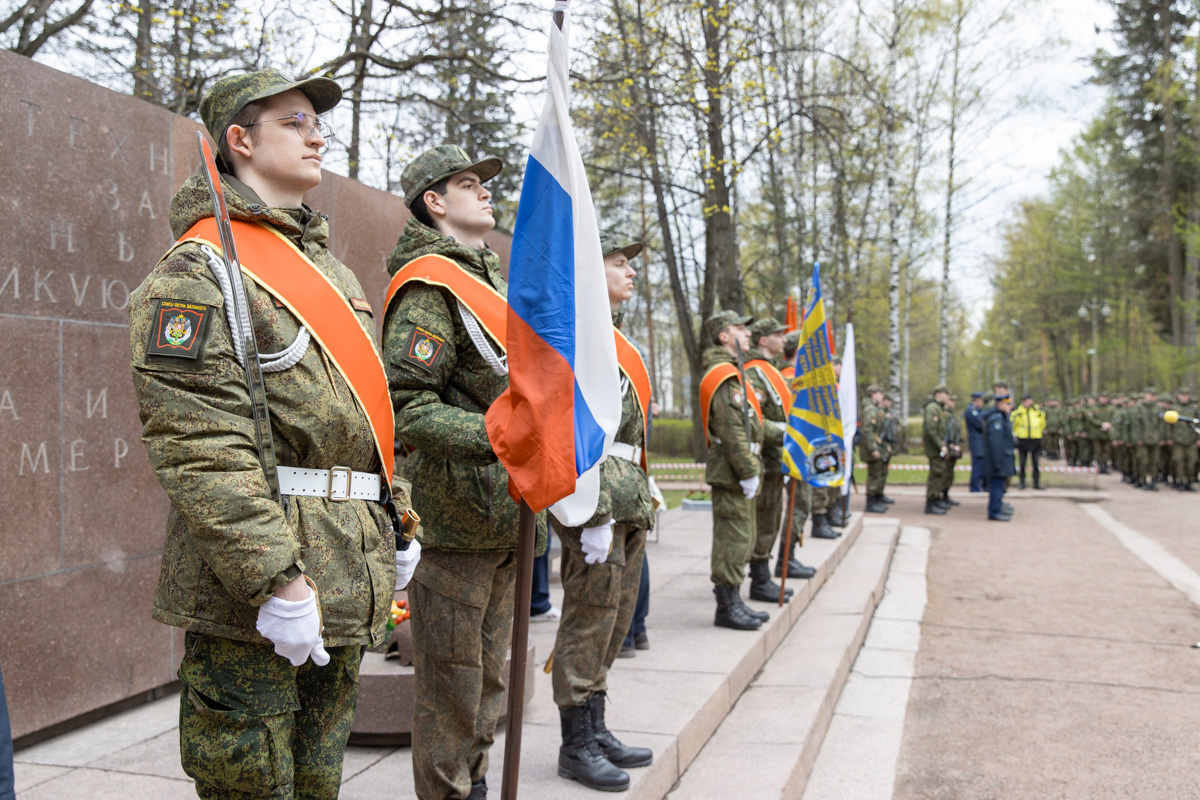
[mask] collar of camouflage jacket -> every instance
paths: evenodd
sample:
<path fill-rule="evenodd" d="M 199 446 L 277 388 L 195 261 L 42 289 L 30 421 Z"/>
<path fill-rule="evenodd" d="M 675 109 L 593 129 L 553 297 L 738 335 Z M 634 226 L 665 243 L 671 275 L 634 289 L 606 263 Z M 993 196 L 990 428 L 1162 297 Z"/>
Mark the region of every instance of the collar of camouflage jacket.
<path fill-rule="evenodd" d="M 327 245 L 329 229 L 327 219 L 322 215 L 305 206 L 298 208 L 282 208 L 266 206 L 252 189 L 231 175 L 222 174 L 222 186 L 231 219 L 268 224 L 299 246 L 307 240 L 323 247 Z M 206 181 L 203 175 L 198 173 L 189 177 L 171 200 L 170 219 L 173 234 L 177 240 L 198 222 L 215 214 Z"/>
<path fill-rule="evenodd" d="M 389 274 L 393 275 L 408 263 L 419 257 L 427 255 L 439 255 L 452 259 L 464 269 L 489 283 L 500 291 L 506 285 L 499 269 L 499 256 L 489 249 L 477 250 L 464 245 L 419 221 L 415 217 L 408 220 L 396 246 L 388 258 L 387 267 Z"/>

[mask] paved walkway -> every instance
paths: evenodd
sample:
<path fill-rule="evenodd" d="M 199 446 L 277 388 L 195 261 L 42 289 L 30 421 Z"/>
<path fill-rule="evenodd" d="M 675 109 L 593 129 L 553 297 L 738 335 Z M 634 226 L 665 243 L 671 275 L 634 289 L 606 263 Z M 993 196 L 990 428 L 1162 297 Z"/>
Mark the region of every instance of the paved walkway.
<path fill-rule="evenodd" d="M 982 496 L 955 491 L 964 504 L 944 517 L 924 515 L 922 495 L 897 487 L 892 513 L 904 523 L 883 598 L 827 728 L 787 782 L 754 791 L 754 797 L 863 800 L 898 800 L 1200 799 L 1200 650 L 1189 646 L 1200 639 L 1200 495 L 1132 490 L 1113 477 L 1101 476 L 1099 490 L 1082 496 L 1013 492 L 1016 517 L 1008 524 L 986 522 Z M 730 799 L 726 780 L 710 784 L 665 767 L 687 768 L 706 740 L 721 740 L 721 720 L 737 718 L 737 696 L 713 704 L 713 686 L 755 686 L 756 674 L 778 674 L 783 660 L 821 649 L 820 627 L 798 623 L 793 633 L 766 631 L 757 641 L 776 644 L 750 659 L 746 635 L 711 628 L 711 598 L 704 590 L 709 529 L 706 514 L 674 512 L 648 551 L 652 567 L 651 650 L 615 666 L 613 715 L 631 728 L 630 741 L 655 747 L 662 769 L 636 770 L 634 796 L 684 800 Z M 17 775 L 21 800 L 49 798 L 190 798 L 194 793 L 178 766 L 175 699 L 165 699 L 20 752 Z M 522 799 L 597 796 L 552 777 L 558 727 L 543 664 L 555 635 L 552 623 L 532 629 L 539 668 L 527 720 L 523 764 L 537 780 L 522 789 Z M 411 797 L 407 748 L 350 748 L 343 798 Z M 844 540 L 805 545 L 827 579 L 846 552 Z M 771 712 L 790 722 L 798 712 L 787 707 L 748 708 L 768 733 Z M 622 702 L 640 684 L 652 687 L 629 705 Z M 702 741 L 682 740 L 668 730 L 691 730 Z M 502 742 L 492 761 L 498 772 Z"/>

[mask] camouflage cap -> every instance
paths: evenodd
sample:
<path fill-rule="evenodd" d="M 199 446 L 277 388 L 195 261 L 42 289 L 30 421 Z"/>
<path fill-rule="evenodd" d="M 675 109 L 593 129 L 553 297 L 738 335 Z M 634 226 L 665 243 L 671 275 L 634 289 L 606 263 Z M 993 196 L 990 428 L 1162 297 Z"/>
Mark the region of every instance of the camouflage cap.
<path fill-rule="evenodd" d="M 1186 394 L 1191 394 L 1190 388 L 1185 386 L 1181 386 L 1175 390 L 1175 395 Z"/>
<path fill-rule="evenodd" d="M 878 393 L 882 393 L 885 391 L 877 384 L 871 383 L 866 388 L 866 392 L 868 396 L 872 394 Z"/>
<path fill-rule="evenodd" d="M 461 147 L 454 145 L 441 145 L 425 151 L 413 159 L 404 169 L 401 176 L 401 185 L 404 192 L 404 202 L 407 207 L 411 207 L 416 198 L 431 186 L 456 174 L 470 170 L 477 174 L 481 182 L 486 182 L 503 170 L 503 162 L 497 157 L 488 157 L 475 162 Z"/>
<path fill-rule="evenodd" d="M 801 335 L 801 330 L 795 330 L 788 333 L 785 337 L 785 349 L 798 349 Z"/>
<path fill-rule="evenodd" d="M 1157 394 L 1157 389 L 1153 386 L 1147 386 L 1142 390 L 1143 395 L 1146 394 Z"/>
<path fill-rule="evenodd" d="M 1170 403 L 1172 399 L 1170 395 L 1164 394 L 1158 394 L 1155 401 L 1162 403 Z"/>
<path fill-rule="evenodd" d="M 746 315 L 741 315 L 732 310 L 723 310 L 715 313 L 705 321 L 703 330 L 705 339 L 709 341 L 714 341 L 720 332 L 731 325 L 748 324 L 753 323 L 753 317 Z"/>
<path fill-rule="evenodd" d="M 314 113 L 321 114 L 337 105 L 342 96 L 342 90 L 336 82 L 329 78 L 319 77 L 298 81 L 280 70 L 269 68 L 255 72 L 225 77 L 217 81 L 205 94 L 201 100 L 199 110 L 206 129 L 216 142 L 220 142 L 232 119 L 249 103 L 277 95 L 295 89 L 299 90 L 312 102 Z"/>
<path fill-rule="evenodd" d="M 622 244 L 622 240 L 611 234 L 607 233 L 600 233 L 600 242 L 603 256 L 606 257 L 618 253 L 622 253 L 628 259 L 634 259 L 643 249 L 643 243 L 634 241 L 626 241 Z"/>
<path fill-rule="evenodd" d="M 950 389 L 944 384 L 939 384 L 932 389 L 931 394 L 935 395 L 939 393 L 943 393 L 950 394 Z"/>
<path fill-rule="evenodd" d="M 751 342 L 755 344 L 760 337 L 786 331 L 786 326 L 780 323 L 774 317 L 766 317 L 755 322 L 751 328 Z"/>

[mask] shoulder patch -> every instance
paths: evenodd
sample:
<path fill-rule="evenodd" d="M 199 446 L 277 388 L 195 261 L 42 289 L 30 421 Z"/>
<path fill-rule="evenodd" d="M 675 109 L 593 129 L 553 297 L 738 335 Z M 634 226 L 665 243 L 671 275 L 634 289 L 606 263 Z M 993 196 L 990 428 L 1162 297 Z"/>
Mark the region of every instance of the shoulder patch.
<path fill-rule="evenodd" d="M 355 310 L 365 312 L 369 314 L 373 314 L 372 308 L 370 304 L 366 299 L 360 298 L 350 298 L 350 303 Z"/>
<path fill-rule="evenodd" d="M 415 325 L 402 352 L 402 359 L 428 372 L 433 372 L 443 355 L 445 342 L 443 338 L 420 326 Z"/>
<path fill-rule="evenodd" d="M 158 299 L 154 314 L 146 354 L 154 356 L 167 356 L 184 359 L 197 360 L 201 356 L 207 337 L 212 306 L 169 299 Z"/>

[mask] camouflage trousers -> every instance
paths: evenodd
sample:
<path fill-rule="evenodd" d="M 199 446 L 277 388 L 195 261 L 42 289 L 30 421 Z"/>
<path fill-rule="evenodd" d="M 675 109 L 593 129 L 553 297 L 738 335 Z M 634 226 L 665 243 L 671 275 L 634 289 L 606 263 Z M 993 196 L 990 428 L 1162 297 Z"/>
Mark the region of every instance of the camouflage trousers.
<path fill-rule="evenodd" d="M 416 796 L 423 800 L 467 797 L 471 784 L 486 775 L 504 690 L 501 674 L 510 640 L 514 605 L 516 557 L 513 551 L 461 551 L 430 547 L 422 550 L 421 559 L 408 589 L 414 650 L 415 695 L 412 730 L 412 759 Z"/>
<path fill-rule="evenodd" d="M 1081 466 L 1089 466 L 1093 460 L 1093 442 L 1088 438 L 1080 438 L 1076 440 L 1076 457 Z"/>
<path fill-rule="evenodd" d="M 1157 462 L 1159 475 L 1165 479 L 1167 474 L 1171 472 L 1172 454 L 1172 445 L 1160 444 L 1158 448 L 1158 460 Z"/>
<path fill-rule="evenodd" d="M 1172 467 L 1177 485 L 1191 482 L 1195 473 L 1198 457 L 1196 444 L 1181 444 L 1177 443 L 1172 446 Z"/>
<path fill-rule="evenodd" d="M 828 487 L 822 488 L 816 487 L 812 487 L 811 496 L 811 510 L 813 515 L 826 514 L 834 506 L 842 503 L 842 496 L 840 487 Z"/>
<path fill-rule="evenodd" d="M 881 459 L 867 461 L 867 482 L 866 489 L 868 496 L 880 496 L 884 494 L 887 479 L 888 469 L 887 463 Z"/>
<path fill-rule="evenodd" d="M 1136 446 L 1135 463 L 1135 476 L 1140 479 L 1148 481 L 1154 479 L 1158 470 L 1158 445 L 1140 445 Z"/>
<path fill-rule="evenodd" d="M 751 562 L 765 561 L 769 559 L 780 530 L 784 503 L 784 485 L 782 472 L 767 472 L 763 477 L 756 500 L 756 534 L 754 546 L 750 558 Z"/>
<path fill-rule="evenodd" d="M 927 499 L 931 500 L 937 497 L 952 485 L 954 476 L 954 460 L 934 456 L 929 458 L 929 474 L 927 478 Z"/>
<path fill-rule="evenodd" d="M 580 541 L 581 528 L 561 528 L 552 522 L 563 544 L 560 571 L 564 594 L 559 625 L 553 654 L 552 681 L 554 701 L 561 709 L 585 705 L 593 694 L 607 691 L 606 677 L 629 630 L 637 600 L 647 531 L 629 524 L 614 524 L 612 545 L 607 561 L 599 564 L 586 564 Z"/>
<path fill-rule="evenodd" d="M 804 527 L 809 515 L 809 510 L 812 503 L 812 487 L 804 481 L 792 478 L 785 488 L 784 506 L 785 512 L 789 503 L 792 507 L 791 525 L 792 529 L 792 542 L 797 543 L 801 541 Z M 793 489 L 795 494 L 793 502 L 791 497 Z"/>
<path fill-rule="evenodd" d="M 1073 462 L 1077 461 L 1078 449 L 1078 441 L 1066 434 L 1063 439 L 1063 444 L 1065 452 L 1065 456 L 1068 461 Z"/>
<path fill-rule="evenodd" d="M 711 556 L 711 573 L 713 583 L 733 587 L 739 587 L 745 579 L 746 567 L 754 545 L 756 528 L 755 519 L 756 506 L 754 499 L 745 497 L 740 488 L 732 489 L 714 486 L 712 490 L 713 514 L 713 536 Z"/>
<path fill-rule="evenodd" d="M 1059 433 L 1046 431 L 1043 435 L 1043 450 L 1049 459 L 1059 456 Z"/>
<path fill-rule="evenodd" d="M 1091 441 L 1094 458 L 1098 467 L 1106 467 L 1113 459 L 1112 445 L 1110 440 L 1102 440 L 1099 439 Z"/>
<path fill-rule="evenodd" d="M 338 797 L 345 749 L 355 713 L 362 648 L 357 646 L 329 647 L 330 663 L 321 668 L 309 661 L 298 668 L 274 653 L 273 645 L 239 641 L 185 633 L 185 651 L 178 675 L 182 683 L 180 710 L 180 747 L 182 768 L 194 780 L 198 796 L 207 800 L 331 800 Z"/>

